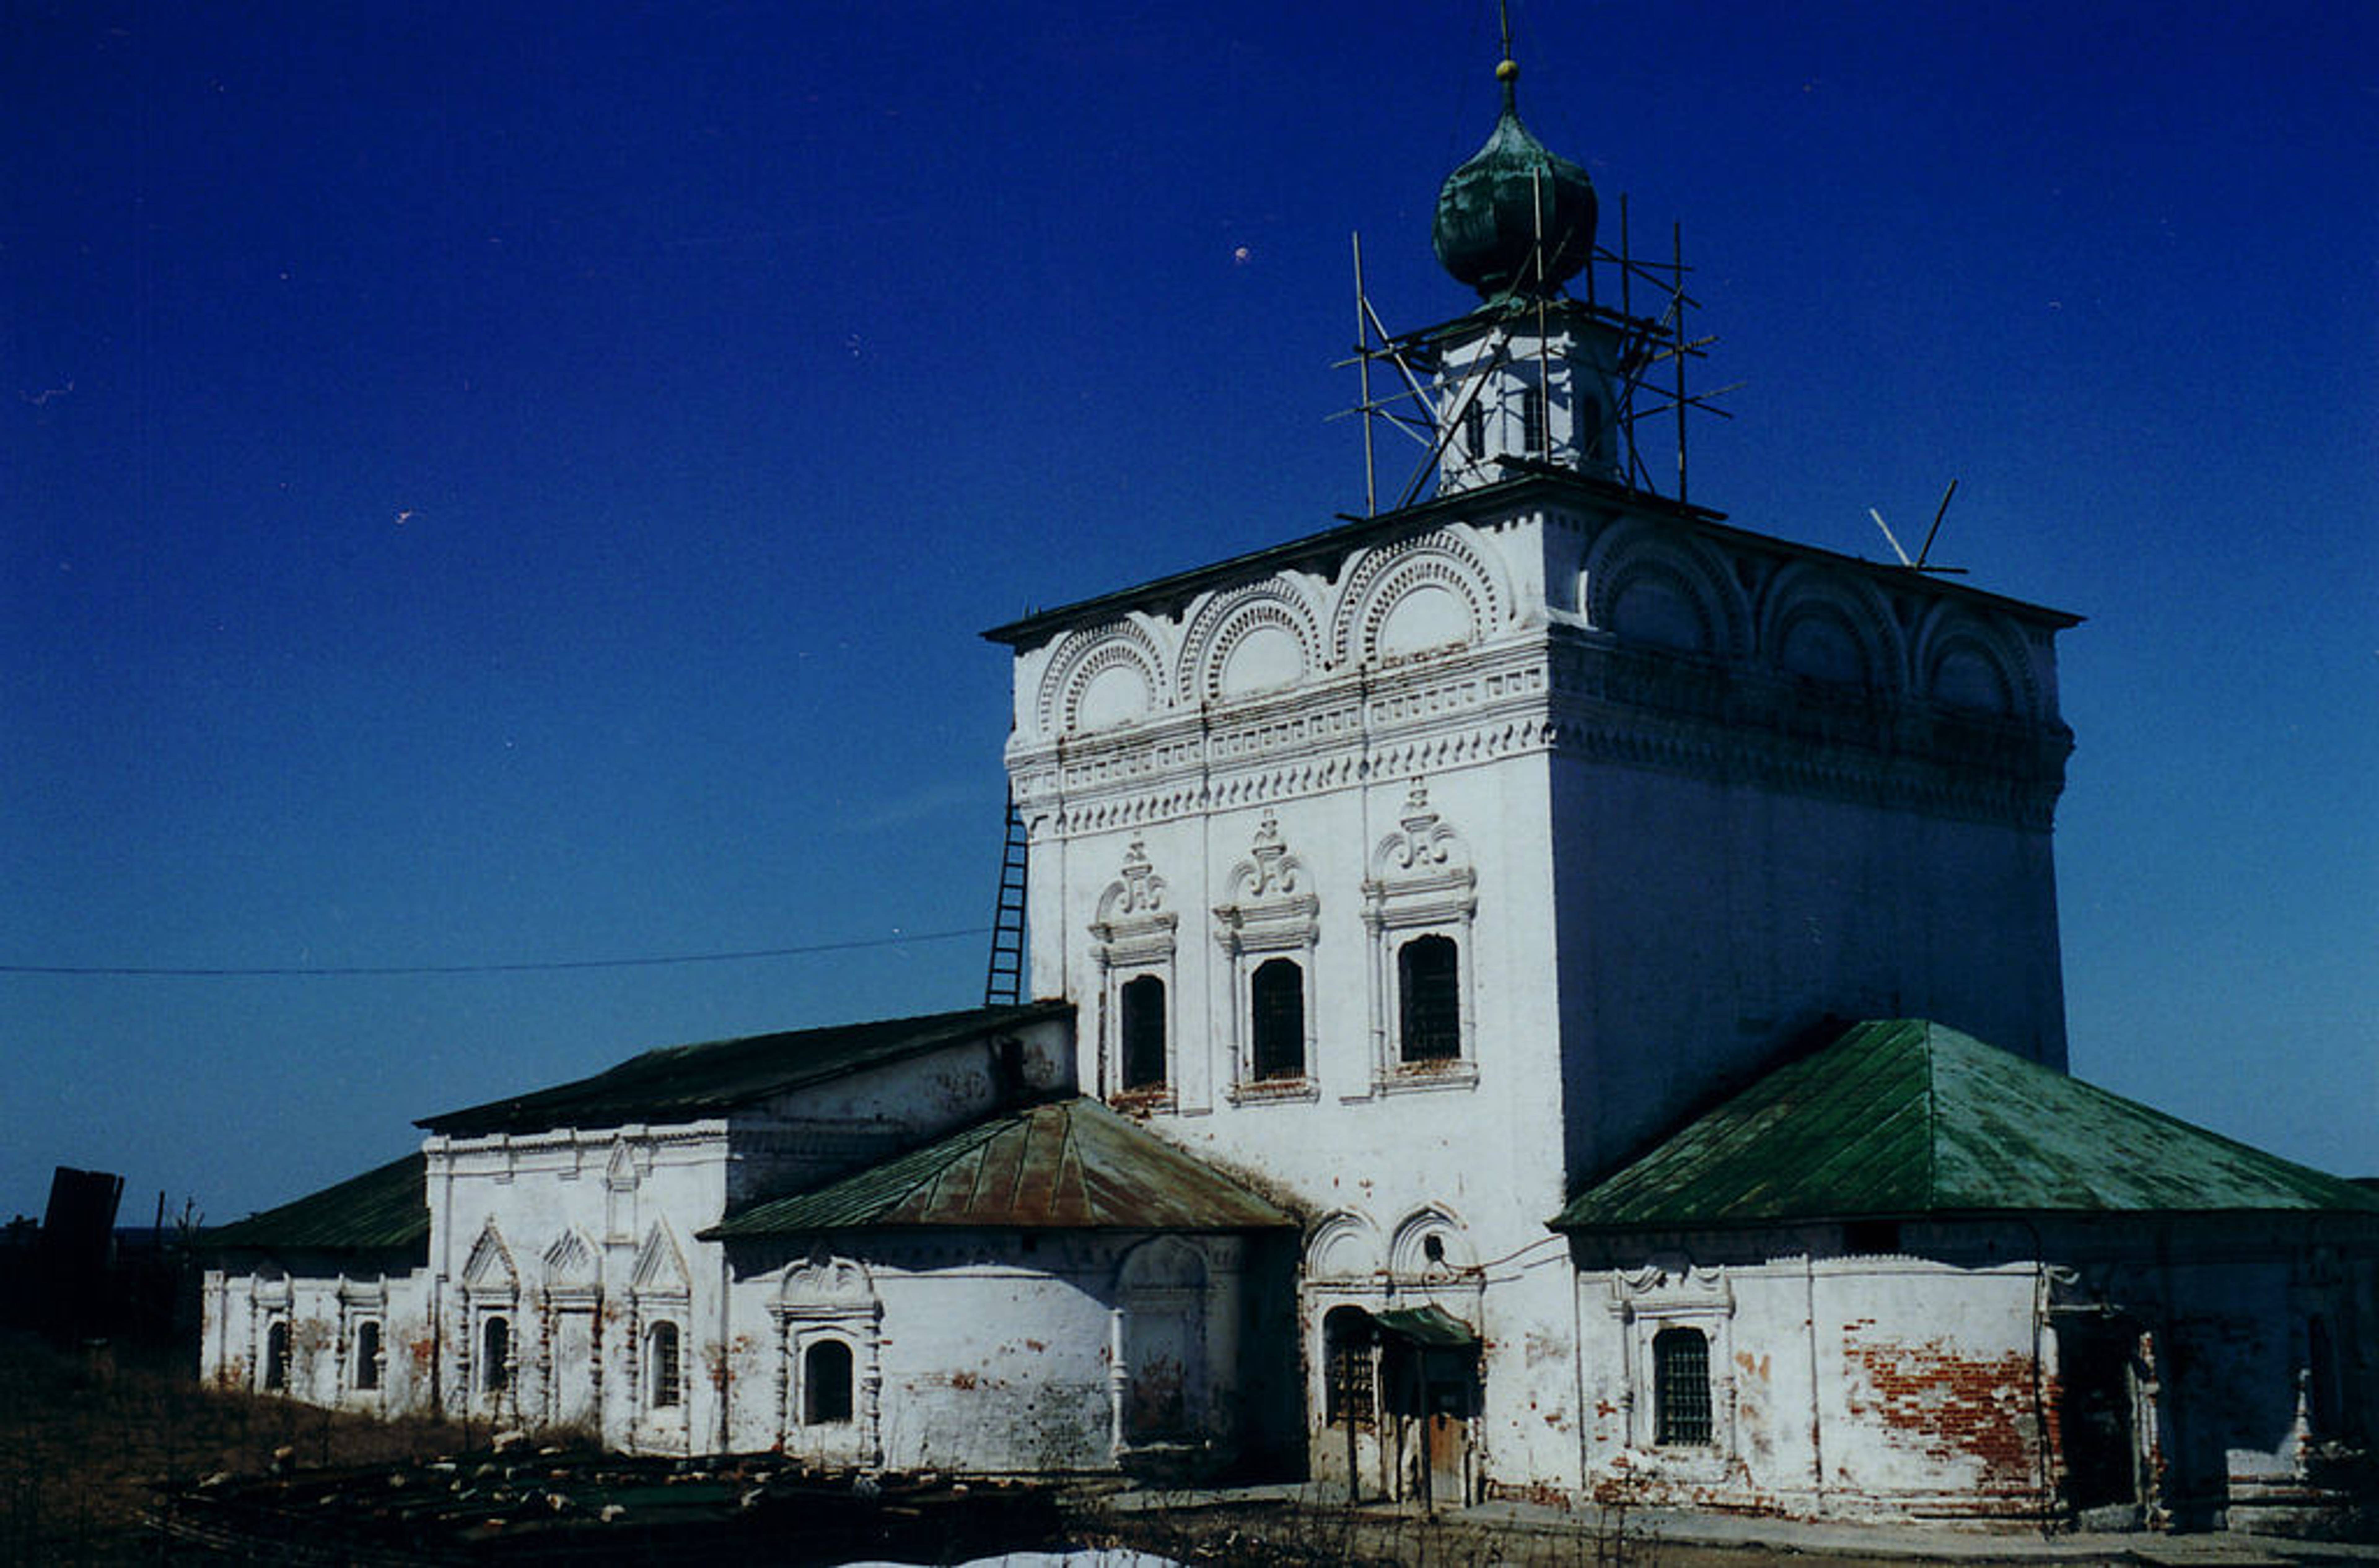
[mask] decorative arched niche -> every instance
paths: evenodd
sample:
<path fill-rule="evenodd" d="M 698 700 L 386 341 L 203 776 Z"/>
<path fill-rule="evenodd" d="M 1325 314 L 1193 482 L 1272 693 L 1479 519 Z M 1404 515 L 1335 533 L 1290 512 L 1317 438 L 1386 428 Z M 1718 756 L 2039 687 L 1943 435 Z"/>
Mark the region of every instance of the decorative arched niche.
<path fill-rule="evenodd" d="M 1188 1238 L 1165 1235 L 1141 1243 L 1126 1255 L 1118 1270 L 1113 1352 L 1123 1377 L 1112 1386 L 1114 1431 L 1119 1447 L 1190 1439 L 1203 1429 L 1210 1405 L 1206 1361 L 1211 1271 L 1207 1256 Z"/>
<path fill-rule="evenodd" d="M 1146 628 L 1134 620 L 1124 620 L 1069 634 L 1059 645 L 1045 673 L 1036 709 L 1044 734 L 1083 733 L 1115 729 L 1145 718 L 1160 706 L 1168 689 L 1164 654 Z"/>
<path fill-rule="evenodd" d="M 1745 652 L 1748 614 L 1743 595 L 1721 561 L 1702 546 L 1636 521 L 1616 525 L 1598 537 L 1587 552 L 1579 597 L 1591 626 L 1610 633 L 1618 643 L 1667 651 L 1733 658 Z"/>
<path fill-rule="evenodd" d="M 1317 614 L 1294 578 L 1276 578 L 1212 597 L 1194 611 L 1183 636 L 1177 694 L 1182 701 L 1224 701 L 1293 686 L 1321 665 L 1322 649 Z"/>
<path fill-rule="evenodd" d="M 1468 530 L 1456 524 L 1369 550 L 1355 561 L 1339 593 L 1332 621 L 1330 660 L 1334 666 L 1377 663 L 1474 643 L 1498 630 L 1507 617 L 1510 597 L 1486 547 Z"/>
<path fill-rule="evenodd" d="M 1921 694 L 1940 706 L 1967 714 L 1994 718 L 2032 719 L 2038 712 L 2038 690 L 2029 660 L 2021 646 L 2001 629 L 1958 607 L 1943 604 L 1926 617 L 1916 636 L 1915 663 Z"/>
<path fill-rule="evenodd" d="M 1883 694 L 1903 687 L 1906 655 L 1891 609 L 1869 585 L 1843 573 L 1806 563 L 1794 563 L 1779 572 L 1766 586 L 1762 604 L 1760 642 L 1767 659 L 1783 675 L 1854 694 Z"/>

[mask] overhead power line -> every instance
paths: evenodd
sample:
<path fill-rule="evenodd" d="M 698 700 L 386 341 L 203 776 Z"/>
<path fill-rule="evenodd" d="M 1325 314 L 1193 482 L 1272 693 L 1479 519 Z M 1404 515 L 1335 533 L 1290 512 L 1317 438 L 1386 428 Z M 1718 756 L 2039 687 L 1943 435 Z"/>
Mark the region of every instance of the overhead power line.
<path fill-rule="evenodd" d="M 0 973 L 69 976 L 191 978 L 336 977 L 391 977 L 514 973 L 656 967 L 758 960 L 977 937 L 989 934 L 987 925 L 966 928 L 779 947 L 694 954 L 537 961 L 405 965 L 166 967 L 163 966 L 0 964 Z"/>

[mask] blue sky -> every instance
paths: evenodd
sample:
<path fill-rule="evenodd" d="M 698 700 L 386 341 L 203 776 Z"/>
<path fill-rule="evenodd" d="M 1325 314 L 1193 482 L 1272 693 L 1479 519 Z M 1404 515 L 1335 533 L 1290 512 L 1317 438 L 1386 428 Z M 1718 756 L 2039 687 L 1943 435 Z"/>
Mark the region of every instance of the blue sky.
<path fill-rule="evenodd" d="M 988 921 L 998 846 L 1007 668 L 981 627 L 1324 526 L 1362 502 L 1352 372 L 1351 232 L 1391 322 L 1419 327 L 1464 308 L 1426 239 L 1434 190 L 1492 122 L 1491 5 L 1046 6 L 170 6 L 20 0 L 0 36 L 0 1211 L 38 1212 L 55 1163 L 122 1171 L 135 1213 L 164 1194 L 227 1220 L 404 1152 L 415 1116 L 586 1072 L 651 1045 L 973 1002 Z M 1961 485 L 1935 553 L 1984 586 L 2089 616 L 2062 640 L 2065 711 L 2079 738 L 2057 838 L 2074 1070 L 2190 1119 L 2328 1169 L 2379 1174 L 2379 6 L 2168 3 L 1559 6 L 1516 5 L 1526 117 L 1651 236 L 1680 223 L 1731 418 L 1695 430 L 1692 497 L 1749 528 L 1878 557 L 1867 507 L 1919 529 L 1951 476 Z M 175 977 L 27 972 L 59 968 L 298 970 L 524 964 L 783 948 L 900 937 L 904 943 L 751 961 L 487 973 Z"/>

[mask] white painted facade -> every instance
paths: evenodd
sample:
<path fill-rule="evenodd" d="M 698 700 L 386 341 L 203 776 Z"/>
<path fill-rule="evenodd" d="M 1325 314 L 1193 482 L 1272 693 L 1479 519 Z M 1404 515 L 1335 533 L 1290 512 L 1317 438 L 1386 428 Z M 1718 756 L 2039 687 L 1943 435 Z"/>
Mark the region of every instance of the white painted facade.
<path fill-rule="evenodd" d="M 2067 618 L 1767 540 L 1614 488 L 1548 479 L 1455 492 L 1421 509 L 1003 630 L 1017 649 L 1011 788 L 1032 834 L 1033 987 L 1080 1005 L 1082 1084 L 1227 1166 L 1260 1171 L 1314 1215 L 1300 1316 L 1310 1407 L 1322 1408 L 1322 1320 L 1331 1306 L 1438 1304 L 1487 1340 L 1469 1474 L 1501 1485 L 1573 1487 L 1580 1475 L 1576 1379 L 1542 1375 L 1576 1359 L 1569 1275 L 1543 1225 L 1578 1183 L 1828 1015 L 1922 1012 L 2062 1066 L 2065 1046 L 2047 827 L 2068 741 L 2056 711 L 2052 633 Z M 1458 1050 L 1408 1060 L 1399 956 L 1417 936 L 1450 940 L 1457 960 Z M 1257 971 L 1276 959 L 1296 964 L 1303 1007 L 1298 1071 L 1268 1071 L 1254 1049 Z M 1130 1082 L 1125 988 L 1152 978 L 1164 988 L 1162 1082 Z M 1318 1473 L 1344 1472 L 1344 1447 L 1315 1427 L 1310 1459 Z"/>

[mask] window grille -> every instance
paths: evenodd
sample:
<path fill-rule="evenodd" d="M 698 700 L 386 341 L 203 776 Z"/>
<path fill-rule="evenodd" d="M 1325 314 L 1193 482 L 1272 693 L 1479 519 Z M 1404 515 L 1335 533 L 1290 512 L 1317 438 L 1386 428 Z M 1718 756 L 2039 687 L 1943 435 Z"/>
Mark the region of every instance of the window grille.
<path fill-rule="evenodd" d="M 1657 1333 L 1652 1344 L 1655 1367 L 1656 1442 L 1664 1445 L 1708 1445 L 1712 1440 L 1712 1418 L 1707 1337 L 1700 1330 L 1671 1327 Z"/>
<path fill-rule="evenodd" d="M 680 1332 L 676 1323 L 665 1321 L 653 1323 L 647 1336 L 650 1401 L 655 1409 L 674 1408 L 682 1401 L 681 1348 Z"/>
<path fill-rule="evenodd" d="M 804 1354 L 804 1421 L 810 1425 L 844 1424 L 853 1418 L 853 1363 L 851 1346 L 839 1339 L 821 1339 L 812 1344 Z"/>
<path fill-rule="evenodd" d="M 290 1357 L 290 1331 L 286 1320 L 276 1319 L 267 1328 L 262 1385 L 269 1392 L 280 1392 L 287 1389 Z"/>
<path fill-rule="evenodd" d="M 1332 1310 L 1324 1320 L 1325 1357 L 1325 1422 L 1369 1426 L 1373 1421 L 1375 1404 L 1375 1377 L 1372 1358 L 1373 1325 L 1368 1314 L 1359 1308 L 1341 1308 Z"/>
<path fill-rule="evenodd" d="M 1141 975 L 1126 983 L 1119 991 L 1121 1056 L 1121 1088 L 1128 1092 L 1162 1088 L 1166 1080 L 1165 996 L 1165 981 L 1154 975 Z"/>
<path fill-rule="evenodd" d="M 1250 984 L 1252 1021 L 1252 1071 L 1257 1080 L 1296 1079 L 1304 1076 L 1304 982 L 1301 967 L 1291 959 L 1269 959 L 1254 971 Z"/>
<path fill-rule="evenodd" d="M 1406 1063 L 1438 1061 L 1458 1057 L 1461 1052 L 1458 949 L 1453 938 L 1431 935 L 1415 937 L 1398 948 L 1398 984 L 1400 1009 L 1400 1055 Z"/>

